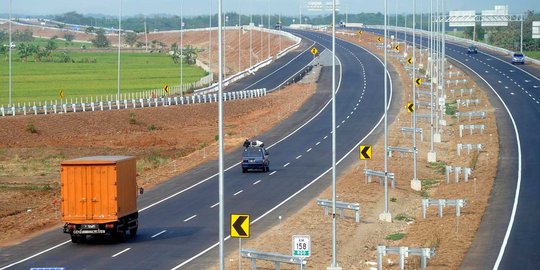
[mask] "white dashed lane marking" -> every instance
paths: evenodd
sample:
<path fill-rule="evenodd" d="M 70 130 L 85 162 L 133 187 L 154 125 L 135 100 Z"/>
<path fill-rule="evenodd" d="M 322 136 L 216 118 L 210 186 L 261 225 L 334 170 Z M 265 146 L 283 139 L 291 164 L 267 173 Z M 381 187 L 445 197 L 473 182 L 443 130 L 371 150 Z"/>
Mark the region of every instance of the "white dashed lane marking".
<path fill-rule="evenodd" d="M 321 142 L 320 141 L 316 143 L 316 146 L 318 146 Z"/>
<path fill-rule="evenodd" d="M 131 249 L 132 248 L 127 248 L 123 250 L 111 256 L 111 257 L 115 257 Z"/>
<path fill-rule="evenodd" d="M 273 171 L 273 172 L 268 175 L 272 175 L 276 173 L 276 171 Z"/>
<path fill-rule="evenodd" d="M 306 152 L 310 152 L 312 149 L 313 148 L 309 148 L 309 150 L 308 148 Z"/>
<path fill-rule="evenodd" d="M 260 180 L 257 181 L 252 184 L 255 185 L 259 183 L 260 182 L 262 181 Z"/>
<path fill-rule="evenodd" d="M 295 158 L 298 159 L 302 157 L 302 155 L 300 155 Z"/>
<path fill-rule="evenodd" d="M 196 217 L 198 215 L 194 215 L 184 220 L 183 222 L 186 222 Z"/>
<path fill-rule="evenodd" d="M 243 190 L 241 190 L 237 192 L 232 195 L 235 196 L 243 192 Z"/>
<path fill-rule="evenodd" d="M 286 167 L 291 164 L 289 163 L 287 163 L 282 166 L 284 167 Z"/>
<path fill-rule="evenodd" d="M 160 232 L 151 236 L 151 238 L 154 238 L 166 232 L 166 230 L 164 230 Z"/>
<path fill-rule="evenodd" d="M 217 203 L 211 206 L 209 207 L 212 208 L 213 208 L 219 205 L 219 203 Z"/>

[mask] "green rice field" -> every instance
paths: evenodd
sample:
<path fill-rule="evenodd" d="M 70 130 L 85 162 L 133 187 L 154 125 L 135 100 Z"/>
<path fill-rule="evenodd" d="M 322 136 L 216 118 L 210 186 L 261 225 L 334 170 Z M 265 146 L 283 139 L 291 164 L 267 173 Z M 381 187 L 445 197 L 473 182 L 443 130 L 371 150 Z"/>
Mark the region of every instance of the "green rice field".
<path fill-rule="evenodd" d="M 68 63 L 50 62 L 34 62 L 33 58 L 29 57 L 27 62 L 22 62 L 18 57 L 16 49 L 13 54 L 12 69 L 12 104 L 18 104 L 49 101 L 60 99 L 60 90 L 64 91 L 64 99 L 87 98 L 96 98 L 102 96 L 117 95 L 118 74 L 117 65 L 118 56 L 116 51 L 104 52 L 91 52 L 73 51 L 67 52 L 72 61 Z M 140 92 L 145 90 L 160 89 L 166 84 L 176 86 L 180 84 L 180 64 L 175 64 L 168 55 L 155 53 L 121 53 L 120 94 Z M 7 57 L 0 56 L 0 96 L 0 106 L 8 104 L 9 92 L 9 66 Z M 207 73 L 199 67 L 183 64 L 183 83 L 185 84 L 197 81 Z M 54 54 L 60 54 L 62 49 L 58 49 Z"/>

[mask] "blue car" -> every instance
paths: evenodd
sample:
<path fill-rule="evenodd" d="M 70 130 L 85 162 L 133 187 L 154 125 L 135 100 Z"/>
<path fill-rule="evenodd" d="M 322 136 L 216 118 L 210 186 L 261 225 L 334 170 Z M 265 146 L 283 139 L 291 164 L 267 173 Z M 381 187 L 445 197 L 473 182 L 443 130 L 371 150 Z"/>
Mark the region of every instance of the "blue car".
<path fill-rule="evenodd" d="M 260 170 L 264 172 L 269 172 L 269 157 L 268 159 L 269 154 L 267 150 L 263 147 L 255 146 L 250 146 L 244 148 L 242 156 L 242 172 L 244 173 L 250 170 Z"/>
<path fill-rule="evenodd" d="M 512 64 L 525 64 L 525 58 L 524 54 L 520 53 L 514 53 L 512 57 Z"/>

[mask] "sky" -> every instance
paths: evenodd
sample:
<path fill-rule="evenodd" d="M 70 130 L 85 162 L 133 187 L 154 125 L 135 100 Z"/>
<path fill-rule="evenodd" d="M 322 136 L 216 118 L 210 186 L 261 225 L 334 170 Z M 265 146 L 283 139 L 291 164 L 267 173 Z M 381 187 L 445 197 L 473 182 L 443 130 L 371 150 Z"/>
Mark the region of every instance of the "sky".
<path fill-rule="evenodd" d="M 118 16 L 121 2 L 123 16 L 163 14 L 178 15 L 182 12 L 185 16 L 196 15 L 206 15 L 212 10 L 213 14 L 217 11 L 218 0 L 94 0 L 0 0 L 0 14 L 5 14 L 9 12 L 9 3 L 12 2 L 12 10 L 13 14 L 44 15 L 59 14 L 72 11 L 84 14 L 101 14 Z M 314 15 L 318 14 L 307 10 L 308 2 L 331 2 L 331 0 L 222 0 L 223 10 L 239 12 L 243 14 L 268 14 L 297 15 L 301 11 L 304 16 Z M 540 13 L 540 0 L 439 0 L 445 2 L 446 10 L 475 10 L 479 12 L 483 10 L 493 10 L 495 5 L 509 5 L 510 14 L 522 13 L 530 9 Z M 384 0 L 335 0 L 342 5 L 342 13 L 379 12 L 384 12 Z M 412 13 L 413 0 L 387 0 L 389 14 L 397 14 Z M 416 12 L 429 12 L 429 6 L 430 0 L 416 0 Z M 437 1 L 433 1 L 434 9 Z"/>

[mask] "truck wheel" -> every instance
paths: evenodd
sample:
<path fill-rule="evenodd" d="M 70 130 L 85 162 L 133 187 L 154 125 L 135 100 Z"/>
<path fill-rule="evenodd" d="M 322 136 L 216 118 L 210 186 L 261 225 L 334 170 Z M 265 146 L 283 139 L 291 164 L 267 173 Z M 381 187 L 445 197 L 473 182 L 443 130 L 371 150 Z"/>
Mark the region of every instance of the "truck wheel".
<path fill-rule="evenodd" d="M 72 234 L 71 237 L 72 244 L 73 243 L 83 243 L 86 238 L 86 236 L 82 235 L 83 236 L 77 235 Z"/>
<path fill-rule="evenodd" d="M 136 236 L 138 227 L 133 227 L 135 228 L 130 229 L 130 235 L 131 237 L 135 237 Z"/>
<path fill-rule="evenodd" d="M 116 237 L 118 242 L 125 242 L 127 239 L 127 232 L 125 229 L 124 231 L 118 232 L 116 233 Z"/>

